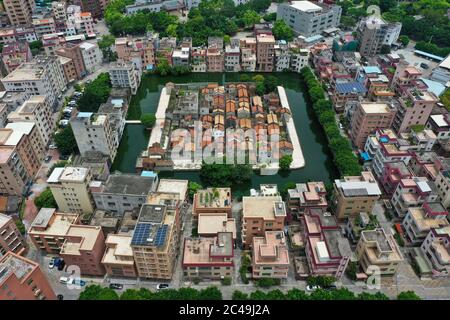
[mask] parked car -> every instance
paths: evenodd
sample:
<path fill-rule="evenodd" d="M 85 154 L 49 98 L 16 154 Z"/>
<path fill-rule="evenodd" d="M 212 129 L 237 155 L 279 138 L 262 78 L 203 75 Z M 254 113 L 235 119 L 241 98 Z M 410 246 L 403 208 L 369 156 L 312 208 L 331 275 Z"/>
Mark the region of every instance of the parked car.
<path fill-rule="evenodd" d="M 330 291 L 338 289 L 337 288 L 337 286 L 333 284 L 331 285 L 324 288 L 324 289 Z"/>
<path fill-rule="evenodd" d="M 422 63 L 421 62 L 420 67 L 424 69 L 429 69 L 429 68 L 428 64 L 424 63 Z"/>
<path fill-rule="evenodd" d="M 307 291 L 309 292 L 314 291 L 321 288 L 319 287 L 321 286 L 313 285 L 315 286 L 309 285 L 307 285 L 306 290 Z"/>
<path fill-rule="evenodd" d="M 57 267 L 58 270 L 61 271 L 64 269 L 65 265 L 66 265 L 64 260 L 61 259 L 61 260 L 58 266 Z"/>
<path fill-rule="evenodd" d="M 57 149 L 57 146 L 54 144 L 50 144 L 49 147 L 49 149 Z"/>
<path fill-rule="evenodd" d="M 60 276 L 59 282 L 63 284 L 67 284 L 71 283 L 72 279 L 68 277 L 62 276 L 61 278 Z"/>
<path fill-rule="evenodd" d="M 61 160 L 68 160 L 70 156 L 68 155 L 62 155 L 58 158 Z"/>
<path fill-rule="evenodd" d="M 344 130 L 344 125 L 343 127 L 342 123 L 339 123 L 339 128 L 342 130 Z"/>
<path fill-rule="evenodd" d="M 59 127 L 62 128 L 66 127 L 69 123 L 69 120 L 65 119 L 61 120 L 59 122 Z"/>
<path fill-rule="evenodd" d="M 114 289 L 119 290 L 123 289 L 123 285 L 118 283 L 111 283 L 109 286 L 110 289 Z"/>
<path fill-rule="evenodd" d="M 61 294 L 58 294 L 57 297 L 58 300 L 63 300 L 64 298 L 65 297 Z"/>
<path fill-rule="evenodd" d="M 161 283 L 157 285 L 156 288 L 158 290 L 168 289 L 169 288 L 169 284 L 163 283 Z"/>
<path fill-rule="evenodd" d="M 44 158 L 44 162 L 46 163 L 50 162 L 50 161 L 52 158 L 52 156 L 47 156 Z"/>
<path fill-rule="evenodd" d="M 72 279 L 71 284 L 74 284 L 80 286 L 85 286 L 86 284 L 86 282 L 80 279 Z"/>
<path fill-rule="evenodd" d="M 48 267 L 49 269 L 53 269 L 55 266 L 55 258 L 52 258 L 49 263 Z"/>

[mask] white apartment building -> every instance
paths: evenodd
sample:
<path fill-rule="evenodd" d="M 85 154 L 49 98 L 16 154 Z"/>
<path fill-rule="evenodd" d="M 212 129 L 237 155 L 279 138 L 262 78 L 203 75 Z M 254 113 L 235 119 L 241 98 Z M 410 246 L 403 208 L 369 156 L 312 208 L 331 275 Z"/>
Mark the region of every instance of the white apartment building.
<path fill-rule="evenodd" d="M 235 72 L 239 72 L 241 68 L 240 61 L 240 48 L 238 44 L 233 44 L 235 45 L 226 45 L 225 49 L 224 62 L 224 70 L 226 71 Z"/>
<path fill-rule="evenodd" d="M 24 63 L 17 68 L 1 80 L 6 91 L 20 91 L 35 95 L 47 96 L 48 102 L 52 107 L 55 106 L 62 93 L 66 90 L 66 82 L 63 70 L 60 62 L 57 56 L 38 56 L 30 62 Z"/>
<path fill-rule="evenodd" d="M 67 167 L 63 168 L 55 168 L 47 180 L 49 186 L 60 211 L 64 212 L 81 213 L 92 213 L 94 209 L 92 197 L 89 190 L 89 185 L 92 178 L 91 173 L 89 168 L 79 167 Z"/>
<path fill-rule="evenodd" d="M 309 57 L 309 50 L 307 49 L 300 49 L 296 48 L 296 50 L 291 50 L 290 66 L 290 70 L 294 72 L 299 73 L 303 67 L 307 66 Z"/>
<path fill-rule="evenodd" d="M 67 6 L 67 28 L 66 32 L 68 35 L 83 34 L 90 36 L 95 36 L 94 23 L 91 12 L 82 12 L 80 6 L 72 5 Z"/>
<path fill-rule="evenodd" d="M 277 20 L 282 20 L 298 34 L 307 37 L 321 34 L 324 30 L 337 27 L 339 25 L 342 11 L 341 7 L 336 5 L 329 5 L 321 3 L 313 3 L 309 1 L 293 1 L 291 2 L 283 3 L 278 6 L 277 13 Z"/>
<path fill-rule="evenodd" d="M 91 155 L 100 153 L 101 154 L 109 157 L 112 164 L 116 155 L 118 146 L 115 138 L 116 134 L 112 128 L 109 118 L 107 114 L 96 114 L 89 112 L 79 112 L 71 118 L 70 123 L 81 155 L 85 157 Z"/>
<path fill-rule="evenodd" d="M 33 96 L 23 103 L 17 110 L 10 113 L 7 118 L 9 122 L 33 122 L 36 124 L 38 132 L 39 132 L 44 145 L 48 145 L 54 131 L 55 123 L 53 116 L 52 109 L 46 96 Z"/>
<path fill-rule="evenodd" d="M 125 61 L 121 60 L 111 64 L 109 71 L 111 82 L 113 87 L 126 88 L 130 88 L 133 95 L 136 94 L 138 88 L 140 84 L 142 72 L 140 68 L 132 61 Z"/>
<path fill-rule="evenodd" d="M 89 73 L 93 73 L 102 63 L 103 56 L 101 51 L 96 43 L 87 42 L 83 42 L 80 46 L 80 51 L 81 49 L 82 56 L 86 71 Z"/>
<path fill-rule="evenodd" d="M 172 56 L 172 65 L 174 66 L 178 66 L 189 67 L 190 56 L 189 49 L 184 47 L 180 49 L 178 49 L 173 51 Z"/>
<path fill-rule="evenodd" d="M 52 14 L 53 14 L 54 19 L 59 20 L 59 21 L 66 20 L 66 2 L 64 1 L 55 1 L 51 3 Z"/>
<path fill-rule="evenodd" d="M 246 72 L 254 72 L 256 68 L 256 55 L 252 50 L 251 48 L 242 48 L 241 51 L 241 71 Z"/>

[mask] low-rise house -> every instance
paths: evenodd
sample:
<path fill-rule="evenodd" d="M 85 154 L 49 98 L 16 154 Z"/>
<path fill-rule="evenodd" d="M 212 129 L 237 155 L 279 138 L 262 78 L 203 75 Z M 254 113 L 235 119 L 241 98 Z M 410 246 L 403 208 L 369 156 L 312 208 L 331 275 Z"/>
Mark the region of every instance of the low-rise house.
<path fill-rule="evenodd" d="M 433 277 L 447 277 L 450 273 L 450 225 L 443 228 L 431 229 L 428 235 L 421 245 L 421 249 L 426 259 L 431 266 L 432 271 L 431 272 Z"/>
<path fill-rule="evenodd" d="M 135 267 L 133 252 L 131 246 L 132 236 L 124 234 L 109 234 L 106 239 L 105 244 L 106 248 L 101 262 L 105 268 L 107 274 L 112 277 L 130 277 L 134 278 L 137 277 L 137 273 Z"/>
<path fill-rule="evenodd" d="M 220 232 L 231 232 L 234 240 L 236 239 L 236 222 L 234 218 L 229 218 L 227 213 L 198 213 L 198 225 L 197 232 L 199 236 L 207 237 L 216 236 Z"/>
<path fill-rule="evenodd" d="M 290 213 L 302 214 L 309 208 L 327 208 L 328 204 L 326 198 L 326 193 L 325 186 L 323 182 L 310 182 L 306 183 L 298 183 L 294 189 L 288 189 L 288 195 L 286 203 L 288 207 Z"/>
<path fill-rule="evenodd" d="M 184 276 L 189 279 L 195 278 L 217 280 L 226 278 L 231 278 L 234 274 L 234 264 L 233 260 L 234 254 L 234 243 L 232 233 L 226 232 L 220 232 L 213 238 L 207 238 L 203 237 L 197 238 L 189 238 L 185 239 L 182 265 L 184 272 Z"/>
<path fill-rule="evenodd" d="M 261 236 L 253 237 L 252 244 L 252 276 L 254 279 L 267 278 L 278 278 L 283 279 L 287 278 L 290 264 L 289 253 L 285 236 L 283 231 L 265 231 L 262 237 Z"/>

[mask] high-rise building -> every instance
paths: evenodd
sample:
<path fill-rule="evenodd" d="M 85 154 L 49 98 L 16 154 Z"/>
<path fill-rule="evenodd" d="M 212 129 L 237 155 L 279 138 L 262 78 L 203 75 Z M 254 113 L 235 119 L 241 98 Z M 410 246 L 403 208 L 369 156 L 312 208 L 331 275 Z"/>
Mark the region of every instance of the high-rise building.
<path fill-rule="evenodd" d="M 93 213 L 94 209 L 94 203 L 89 189 L 89 185 L 92 178 L 90 168 L 68 166 L 64 168 L 55 168 L 49 177 L 47 182 L 51 190 L 59 209 L 64 212 L 87 213 Z"/>
<path fill-rule="evenodd" d="M 18 229 L 12 217 L 0 213 L 0 257 L 4 255 L 10 251 L 19 255 L 23 253 L 27 248 L 26 241 Z"/>
<path fill-rule="evenodd" d="M 258 34 L 256 38 L 257 45 L 256 48 L 256 56 L 257 60 L 256 63 L 256 67 L 258 71 L 267 72 L 272 72 L 274 67 L 275 59 L 275 39 L 273 35 L 265 34 Z"/>
<path fill-rule="evenodd" d="M 38 263 L 25 258 L 9 251 L 7 254 L 0 258 L 0 289 L 0 300 L 56 300 L 55 294 L 50 284 L 40 268 Z"/>
<path fill-rule="evenodd" d="M 135 62 L 129 61 L 125 61 L 121 60 L 113 63 L 110 66 L 109 71 L 111 82 L 113 87 L 118 88 L 130 88 L 133 95 L 136 94 L 138 88 L 141 80 L 142 70 Z"/>
<path fill-rule="evenodd" d="M 32 13 L 35 6 L 35 0 L 3 0 L 3 4 L 7 13 L 11 24 L 17 26 L 23 25 L 24 26 L 31 25 L 32 21 Z"/>
<path fill-rule="evenodd" d="M 392 44 L 396 42 L 400 34 L 402 24 L 398 22 L 394 23 L 387 23 L 382 18 L 372 15 L 361 20 L 358 25 L 357 32 L 357 39 L 359 43 L 359 51 L 362 56 L 373 56 L 380 53 L 383 46 L 387 46 L 390 48 Z"/>

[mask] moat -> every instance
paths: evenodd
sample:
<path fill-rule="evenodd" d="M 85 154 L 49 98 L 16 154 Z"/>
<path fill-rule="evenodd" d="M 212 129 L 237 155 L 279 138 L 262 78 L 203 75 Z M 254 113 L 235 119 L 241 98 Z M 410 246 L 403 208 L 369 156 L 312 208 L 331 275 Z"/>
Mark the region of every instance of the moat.
<path fill-rule="evenodd" d="M 331 154 L 324 134 L 318 122 L 314 117 L 312 109 L 308 107 L 308 103 L 303 94 L 305 89 L 299 75 L 292 73 L 276 73 L 275 75 L 279 80 L 279 84 L 285 88 L 294 121 L 305 159 L 306 164 L 304 168 L 269 176 L 261 176 L 255 172 L 251 182 L 234 186 L 233 189 L 236 195 L 248 193 L 249 188 L 258 188 L 261 183 L 276 183 L 280 187 L 289 182 L 304 182 L 310 180 L 316 180 L 328 182 L 337 177 L 338 173 L 332 161 Z M 234 73 L 221 74 L 217 73 L 202 73 L 173 77 L 162 77 L 154 75 L 147 75 L 143 77 L 139 90 L 131 101 L 128 113 L 128 120 L 139 119 L 142 113 L 155 113 L 157 108 L 161 90 L 167 82 L 181 83 L 198 82 L 216 82 L 220 83 L 238 81 L 240 74 Z M 139 155 L 147 146 L 150 134 L 143 125 L 135 124 L 127 124 L 114 164 L 111 170 L 129 173 L 134 173 L 136 160 Z M 160 178 L 168 178 L 187 179 L 191 181 L 201 182 L 198 171 L 160 172 Z M 256 74 L 248 74 L 252 76 Z"/>

